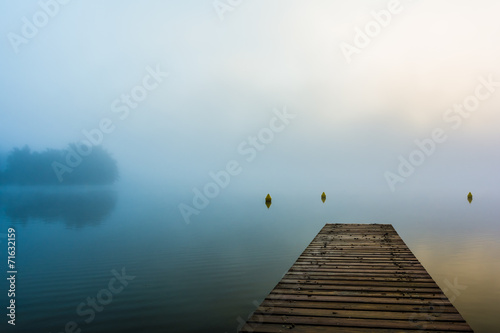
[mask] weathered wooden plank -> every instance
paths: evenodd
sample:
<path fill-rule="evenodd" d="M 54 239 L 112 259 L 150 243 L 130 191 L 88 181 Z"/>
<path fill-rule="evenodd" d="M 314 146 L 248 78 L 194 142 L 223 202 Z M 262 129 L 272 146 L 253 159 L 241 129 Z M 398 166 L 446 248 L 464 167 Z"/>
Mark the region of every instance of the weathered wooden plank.
<path fill-rule="evenodd" d="M 414 332 L 423 333 L 458 333 L 461 331 L 454 331 L 450 330 L 442 331 L 430 330 L 406 331 L 399 329 L 364 328 L 354 327 L 323 326 L 307 325 L 279 324 L 249 323 L 247 323 L 239 332 L 252 332 L 261 333 L 263 332 L 272 333 L 282 332 L 305 333 L 315 332 L 318 333 L 388 333 Z"/>
<path fill-rule="evenodd" d="M 278 300 L 267 299 L 260 305 L 263 306 L 290 307 L 297 308 L 311 308 L 339 310 L 382 311 L 402 312 L 421 313 L 458 313 L 454 307 L 450 306 L 444 306 L 440 307 L 439 311 L 435 311 L 435 307 L 428 304 L 421 305 L 395 304 L 386 304 L 346 302 L 326 302 L 310 300 L 301 301 L 277 299 Z"/>
<path fill-rule="evenodd" d="M 379 286 L 374 286 L 370 285 L 366 286 L 358 285 L 351 285 L 325 284 L 303 283 L 298 286 L 297 287 L 297 283 L 290 283 L 285 280 L 281 280 L 281 281 L 276 288 L 285 289 L 299 289 L 303 291 L 308 290 L 325 290 L 348 291 L 366 291 L 389 292 L 416 293 L 440 293 L 441 290 L 437 287 L 432 288 L 410 287 L 405 286 L 403 287 L 396 287 L 391 285 Z"/>
<path fill-rule="evenodd" d="M 365 274 L 361 273 L 337 272 L 333 271 L 321 272 L 313 272 L 290 271 L 286 273 L 295 276 L 311 276 L 311 278 L 315 276 L 323 276 L 327 278 L 335 278 L 350 277 L 348 276 L 354 277 L 358 276 L 359 277 L 363 277 L 375 279 L 377 277 L 383 276 L 389 278 L 393 277 L 394 278 L 405 279 L 403 278 L 411 279 L 416 281 L 419 279 L 433 279 L 429 275 L 425 276 L 402 276 L 401 274 L 397 275 L 388 273 L 367 273 Z"/>
<path fill-rule="evenodd" d="M 308 277 L 308 279 L 298 279 L 292 275 L 288 274 L 280 281 L 283 283 L 297 284 L 314 285 L 321 285 L 324 287 L 328 287 L 328 285 L 334 285 L 338 287 L 343 287 L 347 286 L 351 287 L 363 287 L 367 286 L 382 287 L 416 288 L 438 288 L 434 281 L 426 279 L 415 280 L 395 278 L 379 277 L 375 278 L 365 277 L 347 277 L 344 279 L 341 277 L 334 279 L 328 279 L 322 276 L 316 277 Z"/>
<path fill-rule="evenodd" d="M 365 253 L 361 253 L 353 255 L 340 255 L 332 253 L 329 253 L 322 251 L 314 253 L 308 252 L 305 251 L 298 259 L 305 260 L 319 260 L 348 261 L 370 261 L 395 262 L 399 261 L 406 262 L 418 262 L 418 260 L 413 256 L 385 253 L 380 253 L 379 255 L 375 255 L 372 251 L 370 254 Z"/>
<path fill-rule="evenodd" d="M 305 265 L 309 266 L 314 265 L 325 268 L 337 268 L 346 269 L 350 268 L 357 269 L 355 268 L 366 269 L 394 269 L 403 268 L 406 270 L 423 270 L 423 266 L 421 264 L 405 263 L 398 263 L 394 262 L 390 263 L 375 263 L 361 262 L 363 263 L 355 262 L 348 263 L 344 262 L 333 262 L 314 260 L 302 260 L 298 259 L 295 264 L 298 265 Z"/>
<path fill-rule="evenodd" d="M 415 291 L 408 292 L 365 290 L 343 290 L 324 288 L 311 288 L 307 286 L 295 287 L 296 288 L 291 287 L 287 288 L 280 284 L 273 289 L 272 293 L 276 294 L 299 295 L 308 295 L 315 296 L 313 295 L 332 296 L 345 296 L 366 297 L 407 298 L 428 299 L 441 298 L 441 294 L 439 291 L 429 292 L 413 292 Z"/>
<path fill-rule="evenodd" d="M 333 295 L 317 295 L 303 294 L 281 293 L 277 293 L 271 292 L 266 299 L 275 299 L 300 300 L 309 300 L 341 302 L 377 303 L 380 304 L 400 304 L 423 305 L 430 305 L 435 307 L 450 306 L 451 304 L 448 299 L 442 298 L 430 299 L 426 298 L 385 297 L 368 297 Z"/>
<path fill-rule="evenodd" d="M 423 321 L 375 319 L 367 318 L 362 319 L 358 318 L 346 318 L 324 317 L 294 316 L 284 316 L 262 315 L 256 314 L 246 322 L 251 323 L 255 320 L 259 323 L 268 323 L 301 325 L 318 325 L 327 326 L 350 327 L 381 328 L 401 329 L 412 330 L 423 328 L 430 330 L 453 330 L 465 332 L 471 332 L 469 325 L 463 321 L 461 322 L 443 322 L 431 320 L 427 321 Z"/>
<path fill-rule="evenodd" d="M 323 228 L 299 257 L 290 269 L 249 319 L 240 332 L 352 332 L 356 333 L 375 332 L 471 332 L 472 330 L 410 250 L 391 225 L 369 224 L 327 224 Z"/>
<path fill-rule="evenodd" d="M 463 322 L 463 318 L 457 313 L 437 313 L 435 314 L 431 312 L 404 312 L 372 310 L 371 311 L 337 309 L 333 310 L 329 309 L 307 308 L 286 307 L 270 306 L 260 306 L 255 312 L 255 314 L 268 315 L 275 315 L 323 317 L 340 318 L 355 318 L 362 319 L 366 318 L 373 319 L 388 319 L 414 321 L 429 321 L 430 317 L 434 321 L 453 322 Z"/>
<path fill-rule="evenodd" d="M 298 271 L 307 272 L 311 271 L 320 272 L 341 272 L 364 273 L 368 273 L 405 274 L 414 276 L 415 275 L 421 275 L 426 276 L 429 274 L 423 269 L 417 269 L 413 270 L 409 269 L 372 269 L 352 268 L 330 267 L 332 268 L 315 265 L 299 265 L 301 264 L 292 266 L 291 271 Z"/>

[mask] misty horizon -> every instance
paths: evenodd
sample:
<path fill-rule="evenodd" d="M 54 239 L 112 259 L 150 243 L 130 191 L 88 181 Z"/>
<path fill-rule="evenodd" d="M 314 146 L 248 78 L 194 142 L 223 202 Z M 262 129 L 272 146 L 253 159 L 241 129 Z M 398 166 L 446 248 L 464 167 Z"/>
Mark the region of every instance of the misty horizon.
<path fill-rule="evenodd" d="M 500 43 L 500 2 L 492 0 L 435 2 L 403 0 L 351 1 L 310 0 L 241 1 L 223 0 L 156 1 L 110 0 L 106 1 L 36 0 L 0 3 L 1 58 L 0 145 L 0 241 L 3 247 L 10 227 L 18 237 L 19 282 L 17 315 L 20 331 L 63 331 L 68 323 L 87 332 L 161 332 L 229 332 L 245 321 L 326 223 L 374 223 L 391 224 L 440 287 L 477 332 L 500 327 L 495 311 L 498 303 L 500 236 L 499 221 L 500 143 Z M 136 278 L 114 294 L 105 286 L 123 269 Z M 92 310 L 85 301 L 102 291 L 113 298 L 102 312 Z M 450 283 L 467 286 L 457 297 Z M 57 301 L 47 305 L 46 295 L 54 295 Z"/>

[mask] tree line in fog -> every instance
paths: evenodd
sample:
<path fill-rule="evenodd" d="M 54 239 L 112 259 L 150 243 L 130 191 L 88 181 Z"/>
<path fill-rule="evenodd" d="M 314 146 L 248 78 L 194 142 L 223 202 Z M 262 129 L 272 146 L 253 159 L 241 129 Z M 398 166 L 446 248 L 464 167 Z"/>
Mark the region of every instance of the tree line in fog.
<path fill-rule="evenodd" d="M 28 146 L 13 149 L 7 156 L 0 169 L 0 184 L 6 185 L 98 185 L 111 184 L 118 180 L 118 170 L 117 163 L 108 152 L 99 146 L 94 146 L 86 156 L 75 155 L 75 151 L 79 148 L 76 144 L 70 144 L 67 149 L 47 149 L 41 152 L 32 151 Z M 70 167 L 67 163 L 73 159 L 73 163 Z M 78 160 L 75 162 L 73 156 L 77 156 Z"/>

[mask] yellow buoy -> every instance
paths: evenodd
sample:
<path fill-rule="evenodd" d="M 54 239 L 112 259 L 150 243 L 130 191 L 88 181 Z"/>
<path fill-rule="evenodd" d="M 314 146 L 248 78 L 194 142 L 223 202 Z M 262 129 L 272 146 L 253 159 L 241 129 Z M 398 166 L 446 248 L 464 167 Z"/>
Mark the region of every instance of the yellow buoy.
<path fill-rule="evenodd" d="M 266 198 L 265 199 L 265 203 L 268 209 L 270 208 L 268 207 L 270 207 L 272 203 L 272 199 L 270 195 L 271 194 L 267 194 Z"/>
<path fill-rule="evenodd" d="M 473 196 L 471 192 L 469 192 L 467 196 L 468 202 L 471 203 L 473 199 Z"/>
<path fill-rule="evenodd" d="M 321 196 L 321 199 L 323 203 L 324 203 L 326 199 L 326 195 L 324 191 Z"/>

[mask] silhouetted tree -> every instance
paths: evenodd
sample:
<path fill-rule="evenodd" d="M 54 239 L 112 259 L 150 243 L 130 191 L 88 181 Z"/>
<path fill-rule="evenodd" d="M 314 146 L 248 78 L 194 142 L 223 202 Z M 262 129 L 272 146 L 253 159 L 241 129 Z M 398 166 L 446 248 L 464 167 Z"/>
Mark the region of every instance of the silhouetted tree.
<path fill-rule="evenodd" d="M 71 172 L 65 173 L 62 183 L 59 179 L 53 167 L 54 161 L 62 165 L 66 165 L 66 158 L 69 153 L 77 151 L 77 146 L 74 144 L 70 144 L 67 150 L 48 149 L 43 152 L 31 152 L 30 148 L 26 146 L 21 149 L 17 148 L 13 149 L 8 156 L 6 162 L 6 169 L 0 176 L 0 184 L 33 185 L 55 185 L 59 184 L 64 185 L 89 184 L 110 184 L 118 180 L 118 169 L 116 161 L 111 156 L 111 155 L 100 146 L 92 147 L 92 152 L 87 156 L 80 156 L 81 160 L 79 164 L 70 168 Z"/>
<path fill-rule="evenodd" d="M 34 170 L 32 162 L 30 149 L 27 145 L 21 149 L 16 148 L 8 155 L 6 163 L 6 169 L 4 173 L 4 180 L 8 183 L 14 183 L 22 185 L 32 182 L 34 175 Z"/>
<path fill-rule="evenodd" d="M 116 161 L 112 158 L 110 154 L 101 147 L 98 146 L 93 148 L 92 152 L 89 156 L 83 157 L 81 164 L 74 168 L 73 172 L 66 174 L 64 182 L 67 182 L 71 184 L 81 184 L 85 183 L 100 184 L 111 184 L 118 180 L 118 170 Z M 69 150 L 76 151 L 76 145 L 72 144 L 69 146 Z"/>

